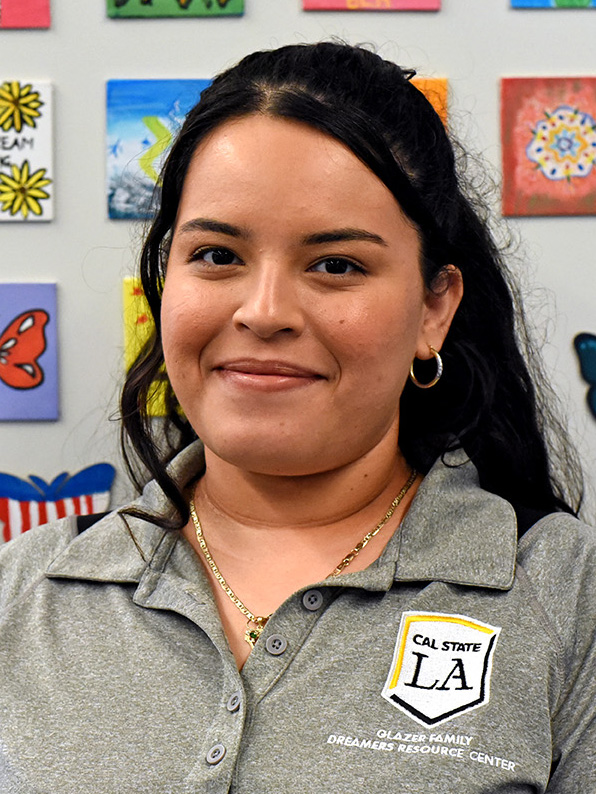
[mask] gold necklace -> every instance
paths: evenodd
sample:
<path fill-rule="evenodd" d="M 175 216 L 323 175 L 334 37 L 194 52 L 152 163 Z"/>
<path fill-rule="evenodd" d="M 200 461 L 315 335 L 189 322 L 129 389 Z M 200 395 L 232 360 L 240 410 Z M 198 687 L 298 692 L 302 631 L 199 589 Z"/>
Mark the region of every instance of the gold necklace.
<path fill-rule="evenodd" d="M 209 565 L 216 579 L 226 594 L 234 604 L 247 619 L 247 622 L 244 639 L 253 648 L 271 615 L 265 616 L 254 615 L 237 596 L 227 583 L 217 566 L 208 548 L 194 503 L 194 499 L 190 500 L 190 512 L 199 546 Z M 413 468 L 406 483 L 394 499 L 386 513 L 374 529 L 367 533 L 362 539 L 341 561 L 328 576 L 336 577 L 349 565 L 360 552 L 379 532 L 391 518 L 417 477 L 417 471 Z"/>

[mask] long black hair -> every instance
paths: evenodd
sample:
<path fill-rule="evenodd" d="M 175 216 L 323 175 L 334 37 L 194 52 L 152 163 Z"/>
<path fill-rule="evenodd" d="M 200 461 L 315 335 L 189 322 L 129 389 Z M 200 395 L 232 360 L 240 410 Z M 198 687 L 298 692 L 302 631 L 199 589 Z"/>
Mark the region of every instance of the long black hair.
<path fill-rule="evenodd" d="M 426 286 L 432 289 L 448 263 L 456 265 L 463 275 L 464 295 L 443 346 L 444 375 L 434 388 L 422 391 L 409 381 L 401 397 L 399 447 L 411 465 L 425 473 L 437 457 L 461 446 L 478 469 L 481 486 L 529 510 L 577 512 L 581 499 L 581 476 L 564 431 L 550 409 L 552 393 L 534 361 L 519 298 L 488 225 L 484 209 L 467 195 L 457 169 L 453 146 L 436 111 L 411 81 L 412 73 L 364 48 L 329 42 L 310 45 L 293 45 L 251 54 L 215 79 L 188 115 L 164 166 L 158 209 L 142 250 L 140 265 L 142 283 L 155 323 L 155 334 L 128 373 L 121 399 L 123 452 L 130 473 L 139 488 L 146 476 L 155 478 L 176 509 L 181 527 L 189 517 L 186 500 L 165 469 L 168 461 L 197 436 L 180 411 L 170 386 L 166 383 L 168 409 L 165 420 L 157 426 L 147 414 L 147 402 L 157 378 L 163 378 L 164 361 L 160 333 L 160 304 L 170 239 L 185 177 L 193 152 L 207 134 L 226 121 L 255 113 L 301 121 L 344 143 L 391 191 L 402 209 L 419 230 L 422 250 L 421 267 Z M 558 449 L 550 462 L 548 448 L 554 442 Z M 143 477 L 134 458 L 143 464 Z"/>

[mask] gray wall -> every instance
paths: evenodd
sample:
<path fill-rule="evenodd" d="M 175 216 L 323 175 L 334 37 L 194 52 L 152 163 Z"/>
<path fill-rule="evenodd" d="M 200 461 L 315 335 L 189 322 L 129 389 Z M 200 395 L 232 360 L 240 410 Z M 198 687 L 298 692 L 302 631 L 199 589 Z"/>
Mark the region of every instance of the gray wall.
<path fill-rule="evenodd" d="M 253 49 L 338 36 L 352 42 L 374 42 L 383 55 L 428 75 L 448 76 L 451 90 L 451 124 L 456 134 L 488 160 L 498 180 L 500 164 L 499 121 L 499 77 L 518 75 L 596 75 L 596 10 L 513 11 L 508 0 L 444 0 L 440 13 L 302 12 L 300 0 L 247 0 L 243 18 L 164 20 L 110 20 L 105 17 L 104 0 L 52 0 L 53 25 L 49 31 L 0 31 L 0 79 L 51 79 L 55 88 L 55 222 L 1 225 L 0 280 L 56 280 L 59 285 L 59 342 L 62 420 L 54 423 L 0 423 L 0 470 L 23 476 L 34 473 L 47 478 L 103 460 L 117 462 L 117 423 L 112 421 L 122 369 L 121 278 L 132 272 L 142 228 L 132 223 L 107 220 L 105 190 L 105 81 L 113 78 L 209 77 Z M 586 385 L 581 381 L 571 343 L 576 332 L 596 330 L 596 260 L 593 249 L 596 218 L 517 218 L 508 225 L 524 242 L 514 263 L 533 290 L 531 303 L 538 325 L 549 332 L 550 342 L 543 348 L 554 383 L 567 407 L 571 425 L 584 454 L 589 478 L 596 462 L 596 423 L 585 407 Z M 128 492 L 124 477 L 119 477 L 114 495 L 117 501 Z"/>

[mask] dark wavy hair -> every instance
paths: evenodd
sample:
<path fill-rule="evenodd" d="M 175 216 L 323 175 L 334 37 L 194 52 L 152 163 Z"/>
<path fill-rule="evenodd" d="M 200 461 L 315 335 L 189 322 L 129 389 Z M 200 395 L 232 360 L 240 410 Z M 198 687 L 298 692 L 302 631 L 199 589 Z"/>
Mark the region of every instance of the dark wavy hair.
<path fill-rule="evenodd" d="M 478 469 L 481 486 L 522 508 L 543 512 L 561 510 L 576 513 L 581 501 L 581 474 L 565 432 L 550 409 L 554 397 L 531 348 L 519 297 L 490 231 L 484 205 L 470 199 L 458 173 L 454 148 L 436 111 L 410 80 L 414 74 L 362 47 L 327 42 L 310 45 L 294 45 L 251 54 L 217 77 L 202 94 L 199 103 L 190 111 L 165 163 L 157 212 L 143 246 L 140 263 L 142 282 L 157 331 L 128 373 L 121 397 L 123 457 L 137 487 L 149 476 L 156 479 L 177 511 L 180 527 L 188 520 L 188 503 L 165 469 L 168 461 L 197 436 L 182 415 L 166 378 L 168 416 L 158 425 L 147 415 L 147 403 L 157 378 L 165 378 L 160 331 L 160 304 L 169 246 L 185 176 L 194 151 L 207 134 L 228 120 L 256 113 L 303 122 L 344 143 L 391 191 L 402 209 L 418 229 L 421 241 L 421 267 L 426 286 L 432 289 L 447 264 L 455 264 L 463 274 L 464 294 L 442 349 L 445 373 L 435 388 L 421 391 L 408 381 L 401 398 L 399 446 L 411 466 L 426 473 L 436 458 L 461 446 Z M 557 471 L 552 468 L 547 447 L 553 444 Z M 162 519 L 162 525 L 173 528 L 175 524 Z"/>

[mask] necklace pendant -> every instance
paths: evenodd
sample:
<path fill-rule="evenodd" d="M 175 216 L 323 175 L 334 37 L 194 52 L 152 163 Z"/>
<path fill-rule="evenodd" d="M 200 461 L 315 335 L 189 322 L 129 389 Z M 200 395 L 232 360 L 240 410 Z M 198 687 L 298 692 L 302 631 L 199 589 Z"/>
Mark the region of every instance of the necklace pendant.
<path fill-rule="evenodd" d="M 252 621 L 248 621 L 244 636 L 245 640 L 253 649 L 262 631 L 262 627 L 257 624 L 252 624 Z"/>
<path fill-rule="evenodd" d="M 267 621 L 265 618 L 257 617 L 256 620 L 249 619 L 246 626 L 244 637 L 245 640 L 253 649 L 262 632 Z"/>

